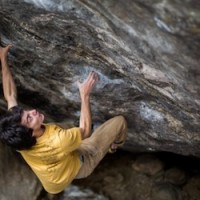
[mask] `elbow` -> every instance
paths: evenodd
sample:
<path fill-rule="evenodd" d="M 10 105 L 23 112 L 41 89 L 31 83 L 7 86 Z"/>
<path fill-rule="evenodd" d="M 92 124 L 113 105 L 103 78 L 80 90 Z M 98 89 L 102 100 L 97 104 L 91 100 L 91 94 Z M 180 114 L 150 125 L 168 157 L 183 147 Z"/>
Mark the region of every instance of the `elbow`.
<path fill-rule="evenodd" d="M 85 139 L 89 137 L 90 135 L 90 130 L 86 129 L 87 128 L 80 127 L 81 135 L 82 135 L 82 139 Z"/>

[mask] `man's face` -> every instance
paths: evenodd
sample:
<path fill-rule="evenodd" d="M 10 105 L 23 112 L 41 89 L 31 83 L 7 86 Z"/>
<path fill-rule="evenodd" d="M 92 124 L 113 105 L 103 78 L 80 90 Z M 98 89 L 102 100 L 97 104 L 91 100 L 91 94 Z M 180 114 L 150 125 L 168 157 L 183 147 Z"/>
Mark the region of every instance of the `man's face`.
<path fill-rule="evenodd" d="M 31 110 L 24 110 L 22 114 L 21 123 L 23 125 L 29 128 L 33 129 L 33 131 L 36 130 L 40 129 L 42 124 L 44 120 L 44 115 L 40 113 L 35 109 Z"/>

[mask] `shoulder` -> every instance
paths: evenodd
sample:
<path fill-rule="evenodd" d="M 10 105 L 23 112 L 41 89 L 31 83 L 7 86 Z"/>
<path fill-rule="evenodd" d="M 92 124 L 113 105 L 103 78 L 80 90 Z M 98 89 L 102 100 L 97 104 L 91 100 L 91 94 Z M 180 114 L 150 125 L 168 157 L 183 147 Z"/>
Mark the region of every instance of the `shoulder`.
<path fill-rule="evenodd" d="M 48 130 L 55 129 L 62 128 L 54 123 L 44 123 L 42 124 L 45 128 L 46 129 L 50 129 Z"/>

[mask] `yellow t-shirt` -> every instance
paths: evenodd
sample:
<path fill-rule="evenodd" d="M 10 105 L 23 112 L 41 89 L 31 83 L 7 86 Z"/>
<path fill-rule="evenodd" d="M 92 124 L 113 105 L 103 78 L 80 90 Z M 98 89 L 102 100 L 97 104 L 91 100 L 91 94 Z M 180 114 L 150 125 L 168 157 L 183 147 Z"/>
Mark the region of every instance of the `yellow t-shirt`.
<path fill-rule="evenodd" d="M 80 162 L 80 156 L 76 149 L 80 146 L 81 140 L 81 133 L 79 128 L 64 129 L 56 125 L 50 124 L 44 124 L 45 128 L 45 133 L 37 139 L 37 143 L 31 148 L 32 149 L 19 151 L 25 160 L 32 169 L 37 176 L 41 182 L 46 191 L 53 194 L 61 192 L 65 187 L 69 185 L 77 174 L 80 168 L 81 163 Z"/>

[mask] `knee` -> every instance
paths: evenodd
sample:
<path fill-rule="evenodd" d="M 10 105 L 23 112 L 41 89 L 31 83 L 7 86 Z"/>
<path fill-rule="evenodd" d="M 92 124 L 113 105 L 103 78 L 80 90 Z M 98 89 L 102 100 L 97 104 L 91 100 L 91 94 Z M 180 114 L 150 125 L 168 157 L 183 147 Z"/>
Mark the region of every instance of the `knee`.
<path fill-rule="evenodd" d="M 121 115 L 117 116 L 113 118 L 119 122 L 117 123 L 123 124 L 126 128 L 127 126 L 127 122 L 125 117 Z"/>
<path fill-rule="evenodd" d="M 124 116 L 123 115 L 119 115 L 113 118 L 115 118 L 115 119 L 122 122 L 126 122 L 126 120 Z"/>

